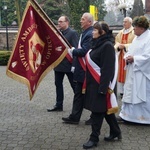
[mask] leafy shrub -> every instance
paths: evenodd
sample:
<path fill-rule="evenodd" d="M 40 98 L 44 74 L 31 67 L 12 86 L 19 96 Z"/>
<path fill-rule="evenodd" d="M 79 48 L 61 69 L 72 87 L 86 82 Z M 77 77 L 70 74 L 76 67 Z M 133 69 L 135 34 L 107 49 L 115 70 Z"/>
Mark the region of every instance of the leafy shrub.
<path fill-rule="evenodd" d="M 11 54 L 11 51 L 0 51 L 0 65 L 3 66 L 7 65 L 9 59 Z"/>

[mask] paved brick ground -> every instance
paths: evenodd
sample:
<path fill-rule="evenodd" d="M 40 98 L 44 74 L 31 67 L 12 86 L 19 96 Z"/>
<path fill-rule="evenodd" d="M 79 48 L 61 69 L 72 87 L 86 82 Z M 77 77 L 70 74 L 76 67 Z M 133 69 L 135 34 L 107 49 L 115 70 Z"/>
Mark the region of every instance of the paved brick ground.
<path fill-rule="evenodd" d="M 90 126 L 84 125 L 85 120 L 89 118 L 90 112 L 86 110 L 84 110 L 81 120 L 80 125 L 71 125 L 62 123 L 61 117 L 68 116 L 71 110 L 72 104 L 73 93 L 66 78 L 65 77 L 64 83 L 65 95 L 64 108 L 64 112 L 56 112 L 50 113 L 46 111 L 47 108 L 52 107 L 55 103 L 55 88 L 54 83 L 53 70 L 48 74 L 41 83 L 31 102 L 29 98 L 28 90 L 26 86 L 6 76 L 6 66 L 0 66 L 0 150 L 82 150 L 83 143 L 87 141 L 91 130 Z M 103 137 L 107 135 L 109 131 L 108 126 L 105 121 L 102 127 L 100 138 L 100 141 L 98 145 L 94 150 L 150 150 L 150 126 L 146 125 L 121 124 L 120 126 L 122 130 L 123 140 L 108 143 L 103 141 Z"/>

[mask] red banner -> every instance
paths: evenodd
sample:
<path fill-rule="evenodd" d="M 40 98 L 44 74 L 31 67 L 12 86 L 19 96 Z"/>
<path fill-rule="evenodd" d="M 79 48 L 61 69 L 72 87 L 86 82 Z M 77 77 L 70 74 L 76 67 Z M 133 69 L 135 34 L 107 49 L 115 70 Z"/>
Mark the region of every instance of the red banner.
<path fill-rule="evenodd" d="M 65 40 L 52 22 L 43 11 L 39 5 L 33 0 L 31 0 L 27 3 L 22 22 L 20 26 L 15 44 L 13 49 L 12 54 L 9 60 L 6 72 L 6 74 L 10 77 L 27 85 L 29 90 L 30 98 L 31 100 L 39 84 L 49 71 L 59 64 L 66 55 L 67 53 L 67 48 L 69 48 L 69 46 L 67 45 Z"/>

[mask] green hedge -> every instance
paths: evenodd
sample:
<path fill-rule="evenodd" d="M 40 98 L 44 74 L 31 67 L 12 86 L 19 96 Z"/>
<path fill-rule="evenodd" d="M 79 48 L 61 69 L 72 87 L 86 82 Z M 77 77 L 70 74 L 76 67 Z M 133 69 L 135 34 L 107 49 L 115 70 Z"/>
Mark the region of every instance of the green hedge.
<path fill-rule="evenodd" d="M 11 54 L 11 51 L 0 51 L 0 66 L 4 66 L 7 65 L 9 58 Z"/>

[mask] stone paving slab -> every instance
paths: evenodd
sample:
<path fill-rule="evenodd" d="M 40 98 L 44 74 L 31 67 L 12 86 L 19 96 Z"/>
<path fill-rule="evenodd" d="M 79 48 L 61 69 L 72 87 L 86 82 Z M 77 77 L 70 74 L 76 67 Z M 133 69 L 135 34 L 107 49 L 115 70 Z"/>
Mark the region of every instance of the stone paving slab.
<path fill-rule="evenodd" d="M 69 115 L 72 105 L 73 94 L 68 81 L 65 77 L 64 83 L 65 95 L 64 108 L 64 112 L 47 112 L 46 109 L 52 107 L 55 103 L 55 89 L 53 71 L 48 74 L 41 83 L 36 92 L 31 102 L 30 100 L 27 86 L 12 79 L 6 76 L 6 66 L 0 66 L 0 150 L 83 150 L 82 146 L 88 139 L 91 131 L 91 127 L 84 125 L 85 120 L 89 119 L 90 112 L 86 110 L 83 111 L 83 114 L 79 125 L 71 125 L 62 123 L 61 118 Z M 150 150 L 150 125 L 124 124 L 120 124 L 121 130 L 122 130 L 123 140 L 121 141 L 110 142 L 110 143 L 103 141 L 103 137 L 109 134 L 108 126 L 105 121 L 102 127 L 100 138 L 100 141 L 97 147 L 92 150 Z"/>

